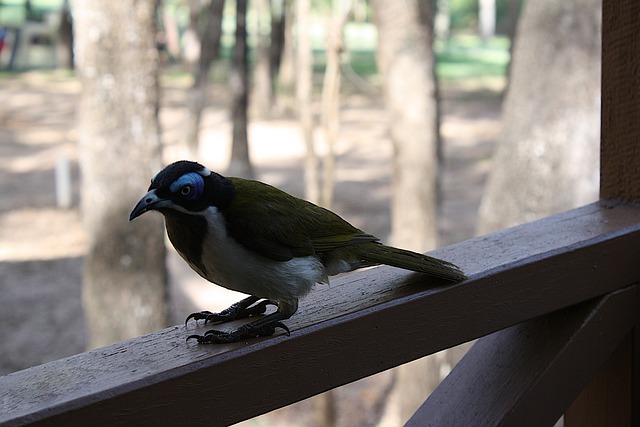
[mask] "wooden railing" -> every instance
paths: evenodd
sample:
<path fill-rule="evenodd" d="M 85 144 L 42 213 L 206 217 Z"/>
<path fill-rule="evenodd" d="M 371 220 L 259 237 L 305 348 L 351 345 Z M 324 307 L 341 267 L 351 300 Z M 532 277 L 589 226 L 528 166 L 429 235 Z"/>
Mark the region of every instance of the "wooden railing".
<path fill-rule="evenodd" d="M 412 425 L 550 425 L 564 413 L 566 425 L 640 426 L 640 335 L 638 331 L 640 264 L 640 208 L 631 203 L 640 203 L 640 3 L 635 0 L 603 0 L 603 85 L 601 199 L 626 202 L 604 201 L 435 251 L 434 255 L 457 263 L 470 275 L 470 280 L 451 286 L 436 285 L 419 275 L 383 266 L 346 275 L 325 286 L 318 286 L 288 323 L 292 335 L 221 346 L 200 346 L 184 340 L 196 328 L 179 326 L 0 377 L 0 425 L 48 424 L 67 425 L 162 424 L 225 425 L 240 421 L 463 342 L 482 337 L 407 424 Z"/>
<path fill-rule="evenodd" d="M 302 304 L 299 312 L 290 322 L 292 335 L 221 346 L 204 346 L 185 342 L 185 336 L 195 330 L 194 325 L 175 327 L 15 373 L 0 378 L 0 422 L 19 425 L 34 422 L 75 425 L 139 423 L 224 425 L 234 423 L 449 347 L 499 331 L 480 340 L 414 417 L 413 425 L 498 425 L 547 425 L 559 418 L 610 355 L 631 335 L 638 321 L 638 282 L 640 278 L 640 209 L 628 205 L 599 203 L 438 250 L 433 254 L 458 263 L 470 274 L 470 280 L 451 286 L 435 286 L 419 275 L 384 266 L 343 276 L 328 286 L 321 286 Z"/>

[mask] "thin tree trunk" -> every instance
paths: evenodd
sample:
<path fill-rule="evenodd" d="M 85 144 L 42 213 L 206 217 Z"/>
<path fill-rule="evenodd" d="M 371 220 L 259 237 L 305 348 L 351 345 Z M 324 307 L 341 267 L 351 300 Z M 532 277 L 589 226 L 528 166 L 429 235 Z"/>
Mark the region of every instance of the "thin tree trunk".
<path fill-rule="evenodd" d="M 73 39 L 73 33 L 71 11 L 69 0 L 64 0 L 60 10 L 60 22 L 58 30 L 58 37 L 56 43 L 56 63 L 58 68 L 73 70 L 74 66 Z"/>
<path fill-rule="evenodd" d="M 312 83 L 313 61 L 309 31 L 310 23 L 310 0 L 298 0 L 296 4 L 297 32 L 296 67 L 297 71 L 296 78 L 296 92 L 298 115 L 300 121 L 301 129 L 306 148 L 305 169 L 305 199 L 317 203 L 319 202 L 319 189 L 318 158 L 315 150 L 313 133 L 314 129 L 314 120 L 311 107 L 312 97 Z"/>
<path fill-rule="evenodd" d="M 248 104 L 249 100 L 248 77 L 247 38 L 246 19 L 248 0 L 237 0 L 236 5 L 236 28 L 232 70 L 229 78 L 232 95 L 232 142 L 231 157 L 227 174 L 249 178 L 253 178 L 254 174 L 250 160 L 247 129 L 248 121 Z"/>
<path fill-rule="evenodd" d="M 183 50 L 182 59 L 188 70 L 194 73 L 201 49 L 200 42 L 199 17 L 202 7 L 203 0 L 187 0 L 188 10 L 188 19 L 187 26 L 183 35 Z"/>
<path fill-rule="evenodd" d="M 271 14 L 268 0 L 255 0 L 256 28 L 256 33 L 257 43 L 256 47 L 257 59 L 254 72 L 254 91 L 253 104 L 257 115 L 261 117 L 266 117 L 270 116 L 274 99 L 273 94 L 273 84 L 271 74 L 270 51 L 270 42 Z M 265 22 L 268 22 L 269 32 L 265 30 Z"/>
<path fill-rule="evenodd" d="M 167 6 L 163 4 L 162 16 L 165 35 L 167 52 L 170 56 L 172 62 L 179 58 L 180 54 L 180 45 L 178 25 L 177 24 L 175 15 L 167 10 Z"/>
<path fill-rule="evenodd" d="M 157 330 L 167 325 L 167 308 L 164 235 L 161 216 L 151 216 L 135 223 L 128 222 L 128 214 L 138 198 L 145 192 L 149 180 L 161 167 L 161 146 L 158 116 L 159 94 L 155 20 L 157 3 L 152 0 L 106 2 L 99 0 L 82 0 L 74 3 L 74 24 L 78 73 L 82 86 L 79 114 L 79 139 L 82 173 L 82 211 L 88 237 L 88 249 L 84 264 L 83 299 L 89 335 L 89 347 L 98 347 Z"/>
<path fill-rule="evenodd" d="M 206 12 L 206 22 L 200 38 L 200 53 L 194 71 L 194 81 L 189 91 L 187 101 L 187 115 L 184 144 L 188 147 L 191 157 L 197 158 L 199 143 L 200 126 L 203 111 L 207 103 L 208 98 L 207 96 L 209 83 L 208 78 L 212 63 L 218 54 L 222 30 L 222 19 L 225 0 L 210 0 Z"/>
<path fill-rule="evenodd" d="M 273 87 L 273 93 L 276 94 L 276 83 L 278 80 L 281 63 L 285 46 L 287 11 L 286 0 L 271 0 L 271 21 L 270 42 L 269 59 L 271 83 Z"/>
<path fill-rule="evenodd" d="M 293 17 L 294 13 L 293 5 L 291 0 L 284 0 L 284 28 L 282 54 L 278 68 L 277 81 L 278 93 L 276 98 L 278 110 L 286 114 L 295 114 L 296 108 L 296 86 L 297 52 L 294 46 L 297 38 L 294 33 L 294 21 Z"/>
<path fill-rule="evenodd" d="M 479 0 L 479 25 L 480 35 L 485 42 L 495 35 L 496 21 L 496 0 Z"/>
<path fill-rule="evenodd" d="M 341 71 L 341 54 L 343 50 L 343 32 L 346 21 L 351 8 L 349 2 L 345 3 L 341 0 L 333 0 L 333 13 L 329 25 L 326 46 L 327 61 L 323 84 L 322 99 L 322 127 L 327 151 L 324 158 L 321 203 L 325 207 L 330 208 L 333 201 L 333 196 L 335 168 L 335 146 L 338 138 L 339 126 Z"/>

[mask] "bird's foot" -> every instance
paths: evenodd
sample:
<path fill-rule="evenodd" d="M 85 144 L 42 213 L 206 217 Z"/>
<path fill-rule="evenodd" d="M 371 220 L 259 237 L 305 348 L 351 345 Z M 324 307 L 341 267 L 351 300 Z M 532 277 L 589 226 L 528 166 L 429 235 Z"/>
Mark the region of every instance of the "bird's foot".
<path fill-rule="evenodd" d="M 232 343 L 252 338 L 270 336 L 275 333 L 276 328 L 281 328 L 285 330 L 287 335 L 290 335 L 290 331 L 286 325 L 279 321 L 274 321 L 264 324 L 254 324 L 252 323 L 246 324 L 233 331 L 228 332 L 215 330 L 210 330 L 205 332 L 204 335 L 191 335 L 187 337 L 187 341 L 194 338 L 200 344 L 213 344 Z"/>
<path fill-rule="evenodd" d="M 278 306 L 275 302 L 265 299 L 254 305 L 250 305 L 259 299 L 254 297 L 250 297 L 232 305 L 226 309 L 218 313 L 207 311 L 196 312 L 189 315 L 185 321 L 185 326 L 191 318 L 197 321 L 205 319 L 205 325 L 210 322 L 219 322 L 221 323 L 253 316 L 264 314 L 268 305 Z"/>

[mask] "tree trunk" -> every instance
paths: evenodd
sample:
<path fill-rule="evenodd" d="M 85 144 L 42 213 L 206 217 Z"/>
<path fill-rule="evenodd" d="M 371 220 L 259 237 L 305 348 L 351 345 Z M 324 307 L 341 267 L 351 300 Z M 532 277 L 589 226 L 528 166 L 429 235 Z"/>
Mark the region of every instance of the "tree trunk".
<path fill-rule="evenodd" d="M 449 0 L 436 0 L 434 10 L 435 10 L 434 19 L 434 34 L 436 38 L 447 39 L 449 38 L 451 21 L 450 2 Z"/>
<path fill-rule="evenodd" d="M 480 34 L 483 40 L 486 41 L 495 35 L 496 23 L 496 0 L 479 0 L 479 26 Z"/>
<path fill-rule="evenodd" d="M 279 111 L 285 114 L 295 114 L 296 110 L 296 82 L 297 76 L 296 71 L 298 58 L 296 57 L 297 51 L 294 46 L 296 39 L 294 32 L 294 7 L 291 0 L 284 0 L 284 36 L 282 50 L 277 76 L 277 91 L 276 100 Z M 296 7 L 298 7 L 299 2 L 296 2 Z"/>
<path fill-rule="evenodd" d="M 260 117 L 270 117 L 274 99 L 273 94 L 273 83 L 271 75 L 270 50 L 270 45 L 271 13 L 268 0 L 254 0 L 254 7 L 256 18 L 255 22 L 257 43 L 256 44 L 256 63 L 254 73 L 254 91 L 253 104 L 255 113 Z M 266 26 L 267 22 L 269 30 L 265 30 Z"/>
<path fill-rule="evenodd" d="M 394 168 L 392 211 L 392 239 L 394 244 L 420 251 L 436 248 L 437 226 L 436 222 L 438 193 L 439 133 L 438 123 L 437 88 L 434 72 L 435 61 L 431 44 L 431 36 L 417 0 L 404 0 L 399 2 L 373 1 L 373 5 L 378 31 L 378 64 L 383 80 L 385 103 L 389 119 L 389 130 L 394 149 L 393 170 Z"/>
<path fill-rule="evenodd" d="M 106 2 L 99 0 L 84 0 L 74 3 L 76 61 L 82 88 L 79 112 L 79 139 L 82 173 L 82 209 L 88 236 L 88 250 L 84 264 L 83 300 L 88 328 L 90 347 L 98 347 L 165 327 L 167 323 L 167 309 L 164 236 L 161 216 L 155 214 L 133 224 L 128 221 L 128 214 L 137 200 L 145 191 L 150 178 L 161 168 L 161 148 L 158 118 L 158 55 L 155 36 L 156 2 L 152 0 Z"/>
<path fill-rule="evenodd" d="M 394 148 L 393 166 L 394 170 L 392 208 L 392 243 L 396 245 L 419 251 L 436 248 L 437 238 L 437 217 L 439 152 L 439 117 L 437 103 L 437 85 L 434 72 L 435 60 L 432 48 L 431 18 L 428 12 L 429 5 L 417 0 L 390 1 L 376 0 L 372 2 L 378 33 L 378 64 L 382 75 L 386 109 L 389 117 L 389 129 Z M 399 394 L 397 400 L 401 402 L 400 417 L 405 423 L 439 382 L 439 361 L 432 357 L 424 358 L 399 368 L 395 393 Z"/>
<path fill-rule="evenodd" d="M 313 133 L 314 129 L 314 120 L 311 107 L 313 87 L 312 83 L 313 61 L 311 43 L 309 30 L 310 26 L 310 0 L 296 0 L 297 37 L 296 56 L 296 92 L 298 115 L 306 148 L 305 169 L 305 199 L 318 204 L 320 195 L 319 186 L 318 159 L 315 149 Z"/>
<path fill-rule="evenodd" d="M 222 19 L 225 0 L 210 0 L 206 10 L 206 22 L 203 30 L 199 36 L 200 42 L 200 51 L 198 59 L 194 68 L 194 81 L 189 91 L 187 101 L 187 114 L 185 136 L 185 144 L 189 150 L 191 156 L 197 158 L 199 143 L 200 126 L 202 114 L 207 102 L 209 75 L 212 63 L 218 55 L 222 30 Z"/>
<path fill-rule="evenodd" d="M 551 0 L 541 0 L 525 3 L 516 37 L 510 84 L 503 108 L 503 124 L 481 208 L 478 232 L 482 234 L 528 221 L 597 200 L 599 175 L 600 89 L 600 60 L 601 0 L 577 0 L 558 2 Z"/>
<path fill-rule="evenodd" d="M 275 93 L 275 83 L 277 82 L 285 45 L 286 30 L 287 10 L 286 0 L 271 0 L 271 15 L 270 47 L 269 54 L 270 74 L 274 95 Z"/>
<path fill-rule="evenodd" d="M 326 150 L 324 161 L 321 200 L 321 205 L 327 208 L 331 208 L 333 197 L 335 161 L 335 147 L 338 137 L 340 116 L 341 56 L 343 49 L 343 32 L 346 21 L 351 8 L 350 2 L 344 2 L 340 0 L 333 0 L 333 13 L 329 25 L 326 43 L 326 50 L 327 60 L 323 83 L 322 96 L 322 125 Z"/>
<path fill-rule="evenodd" d="M 183 42 L 183 48 L 182 59 L 187 69 L 194 73 L 201 49 L 200 42 L 199 17 L 202 9 L 203 0 L 187 0 L 188 12 L 188 21 L 182 38 Z"/>
<path fill-rule="evenodd" d="M 64 0 L 60 10 L 60 23 L 58 29 L 58 37 L 56 43 L 56 59 L 57 67 L 62 69 L 73 70 L 74 66 L 73 43 L 73 34 L 71 10 L 69 0 Z"/>
<path fill-rule="evenodd" d="M 173 10 L 169 11 L 166 4 L 162 6 L 162 19 L 165 37 L 166 48 L 172 62 L 180 57 L 180 39 L 178 25 Z"/>
<path fill-rule="evenodd" d="M 250 160 L 249 152 L 247 127 L 248 121 L 247 114 L 249 98 L 248 79 L 247 36 L 246 19 L 248 0 L 237 0 L 236 5 L 236 27 L 232 69 L 229 77 L 232 96 L 232 144 L 230 164 L 227 173 L 234 176 L 253 178 L 254 174 Z"/>

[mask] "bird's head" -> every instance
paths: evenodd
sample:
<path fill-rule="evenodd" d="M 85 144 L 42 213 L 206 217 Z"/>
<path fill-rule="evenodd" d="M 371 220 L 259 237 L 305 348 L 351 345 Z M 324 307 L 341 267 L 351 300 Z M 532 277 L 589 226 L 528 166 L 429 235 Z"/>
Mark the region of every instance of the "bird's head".
<path fill-rule="evenodd" d="M 223 207 L 230 202 L 234 195 L 234 187 L 230 180 L 212 171 L 198 163 L 184 160 L 170 164 L 153 177 L 147 194 L 143 196 L 134 208 L 128 220 L 132 220 L 150 210 L 156 210 L 164 214 L 174 211 L 190 214 L 197 214 L 212 206 Z"/>

